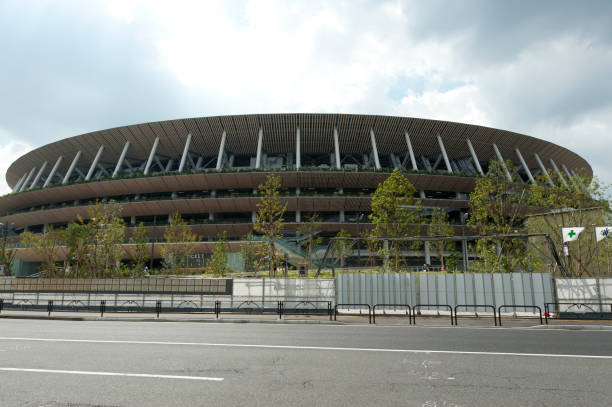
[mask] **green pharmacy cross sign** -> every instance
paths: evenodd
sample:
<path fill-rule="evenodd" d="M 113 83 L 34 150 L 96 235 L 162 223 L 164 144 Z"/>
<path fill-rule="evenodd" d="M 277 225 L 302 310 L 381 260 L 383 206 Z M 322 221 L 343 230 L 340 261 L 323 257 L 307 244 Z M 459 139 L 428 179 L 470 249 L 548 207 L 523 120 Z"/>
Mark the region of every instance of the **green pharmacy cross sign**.
<path fill-rule="evenodd" d="M 568 234 L 569 237 L 572 238 L 577 234 L 573 231 L 575 230 L 571 230 Z"/>

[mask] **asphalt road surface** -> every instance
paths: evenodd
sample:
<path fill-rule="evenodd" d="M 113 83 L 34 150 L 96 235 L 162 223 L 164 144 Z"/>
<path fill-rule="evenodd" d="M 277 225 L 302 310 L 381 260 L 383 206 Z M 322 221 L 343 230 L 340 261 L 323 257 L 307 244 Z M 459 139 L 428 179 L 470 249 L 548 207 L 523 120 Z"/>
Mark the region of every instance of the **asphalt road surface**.
<path fill-rule="evenodd" d="M 441 328 L 397 326 L 393 327 L 358 325 L 295 325 L 173 322 L 16 320 L 2 319 L 0 323 L 0 406 L 38 407 L 119 406 L 404 406 L 448 407 L 471 406 L 608 406 L 612 404 L 612 331 L 589 330 Z"/>

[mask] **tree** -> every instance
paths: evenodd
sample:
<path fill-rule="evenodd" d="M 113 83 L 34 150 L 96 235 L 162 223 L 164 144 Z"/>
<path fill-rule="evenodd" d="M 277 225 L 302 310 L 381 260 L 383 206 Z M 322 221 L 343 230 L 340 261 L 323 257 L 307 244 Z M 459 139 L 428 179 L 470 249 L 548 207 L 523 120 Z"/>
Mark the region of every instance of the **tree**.
<path fill-rule="evenodd" d="M 69 223 L 63 233 L 62 239 L 68 250 L 66 258 L 65 272 L 72 277 L 83 277 L 88 276 L 88 255 L 91 249 L 92 240 L 95 236 L 95 231 L 90 225 L 86 224 L 79 215 L 77 221 Z"/>
<path fill-rule="evenodd" d="M 409 236 L 414 229 L 414 224 L 418 222 L 422 204 L 415 197 L 416 190 L 410 182 L 397 168 L 384 182 L 380 184 L 372 196 L 372 212 L 369 217 L 374 226 L 371 236 L 381 238 L 401 238 Z M 390 242 L 389 250 L 385 246 L 379 252 L 385 256 L 392 255 L 391 264 L 396 271 L 400 271 L 400 260 L 401 246 L 398 240 Z"/>
<path fill-rule="evenodd" d="M 221 235 L 217 236 L 212 255 L 208 260 L 206 265 L 210 272 L 217 276 L 222 276 L 227 272 L 231 271 L 227 263 L 227 232 L 224 231 Z"/>
<path fill-rule="evenodd" d="M 267 241 L 267 255 L 269 258 L 269 267 L 270 277 L 275 276 L 278 263 L 278 258 L 275 247 L 275 240 L 280 237 L 280 233 L 282 228 L 283 216 L 287 207 L 282 202 L 279 196 L 281 185 L 280 177 L 271 174 L 266 177 L 266 183 L 258 185 L 258 189 L 261 196 L 261 201 L 257 204 L 258 210 L 256 216 L 255 230 L 263 234 Z"/>
<path fill-rule="evenodd" d="M 258 271 L 265 256 L 266 249 L 265 244 L 252 238 L 254 237 L 250 234 L 246 236 L 246 241 L 241 244 L 241 253 L 244 264 L 244 271 L 249 273 Z"/>
<path fill-rule="evenodd" d="M 489 165 L 489 171 L 485 176 L 477 178 L 474 190 L 470 195 L 470 216 L 467 224 L 476 228 L 481 235 L 509 235 L 522 228 L 524 219 L 528 212 L 529 196 L 530 196 L 528 187 L 519 183 L 515 175 L 511 182 L 507 177 L 506 171 L 511 174 L 515 174 L 514 168 L 512 162 L 506 160 L 505 168 L 499 160 L 492 160 Z M 506 238 L 492 239 L 484 238 L 477 241 L 475 247 L 476 254 L 482 261 L 473 263 L 475 268 L 487 272 L 512 272 L 518 267 L 526 268 L 526 256 L 525 258 L 526 245 L 524 240 L 513 238 Z"/>
<path fill-rule="evenodd" d="M 12 271 L 13 261 L 15 257 L 16 252 L 14 248 L 10 248 L 10 244 L 6 237 L 0 236 L 1 241 L 0 242 L 0 264 L 2 267 L 3 275 L 8 276 L 12 275 Z M 7 233 L 7 230 L 2 232 Z"/>
<path fill-rule="evenodd" d="M 150 254 L 148 230 L 142 221 L 137 226 L 132 229 L 132 234 L 129 240 L 133 247 L 132 266 L 137 275 L 144 273 L 144 270 L 150 258 Z"/>
<path fill-rule="evenodd" d="M 446 210 L 436 206 L 432 211 L 431 219 L 427 229 L 428 236 L 450 236 L 454 235 L 454 229 L 450 223 L 448 214 Z M 445 269 L 444 255 L 445 251 L 452 251 L 454 248 L 454 242 L 451 242 L 443 240 L 435 240 L 430 243 L 432 247 L 438 255 L 442 269 Z"/>
<path fill-rule="evenodd" d="M 320 233 L 321 218 L 316 212 L 308 218 L 307 222 L 305 222 L 298 227 L 298 231 L 300 235 L 306 237 L 300 243 L 307 253 L 307 258 L 308 270 L 312 269 L 313 265 L 312 259 L 313 257 L 313 251 L 322 241 L 322 237 L 318 236 L 319 231 Z"/>
<path fill-rule="evenodd" d="M 125 225 L 121 216 L 122 207 L 116 202 L 112 202 L 108 204 L 102 204 L 98 203 L 89 209 L 89 221 L 88 226 L 93 236 L 93 243 L 91 247 L 94 251 L 90 251 L 89 261 L 93 276 L 100 277 L 107 275 L 111 276 L 120 273 L 120 262 L 124 252 L 122 245 L 125 235 Z"/>
<path fill-rule="evenodd" d="M 541 209 L 540 213 L 527 217 L 527 227 L 530 232 L 546 233 L 550 236 L 554 244 L 562 269 L 568 273 L 562 276 L 576 277 L 595 276 L 600 266 L 598 262 L 606 264 L 610 248 L 604 242 L 596 243 L 592 226 L 601 226 L 609 224 L 611 211 L 607 195 L 608 185 L 602 184 L 596 176 L 591 179 L 577 177 L 564 184 L 558 181 L 553 187 L 549 186 L 547 178 L 539 177 L 536 184 L 531 185 L 531 197 L 530 204 Z M 569 256 L 564 256 L 561 228 L 583 226 L 587 228 L 580 236 L 577 242 L 567 243 Z M 540 241 L 530 245 L 530 255 L 535 262 L 546 258 L 550 264 L 557 264 L 550 257 L 550 250 L 553 248 L 548 246 L 548 242 Z"/>
<path fill-rule="evenodd" d="M 42 263 L 39 269 L 46 278 L 55 277 L 58 273 L 56 265 L 57 257 L 59 249 L 62 243 L 62 234 L 54 229 L 53 226 L 49 226 L 48 230 L 41 234 L 34 234 L 30 232 L 23 232 L 21 236 L 21 241 L 25 247 L 31 247 L 42 259 Z"/>
<path fill-rule="evenodd" d="M 346 256 L 350 256 L 352 252 L 353 245 L 353 241 L 347 239 L 347 240 L 341 239 L 343 238 L 350 238 L 351 236 L 345 229 L 340 229 L 335 237 L 340 239 L 335 241 L 333 246 L 334 250 L 333 255 L 340 260 L 340 268 L 344 270 L 345 264 L 345 260 Z"/>
<path fill-rule="evenodd" d="M 166 244 L 162 247 L 161 252 L 163 258 L 164 264 L 166 268 L 182 268 L 186 266 L 187 258 L 195 249 L 194 243 L 198 236 L 192 231 L 185 220 L 183 220 L 180 214 L 177 212 L 171 216 L 169 225 L 164 230 L 164 237 Z"/>

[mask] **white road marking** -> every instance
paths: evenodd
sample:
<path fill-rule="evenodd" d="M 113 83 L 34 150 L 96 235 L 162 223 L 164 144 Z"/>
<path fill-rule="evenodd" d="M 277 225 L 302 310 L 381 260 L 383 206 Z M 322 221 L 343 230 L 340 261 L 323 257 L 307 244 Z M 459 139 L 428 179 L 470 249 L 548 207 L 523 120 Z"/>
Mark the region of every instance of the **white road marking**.
<path fill-rule="evenodd" d="M 74 371 L 70 370 L 35 369 L 27 368 L 18 368 L 0 367 L 0 371 L 22 372 L 45 373 L 65 374 L 82 375 L 112 376 L 149 378 L 180 379 L 185 380 L 218 381 L 223 381 L 223 378 L 192 376 L 163 375 L 151 374 L 121 373 L 115 372 Z"/>
<path fill-rule="evenodd" d="M 104 340 L 82 339 L 48 338 L 4 337 L 0 337 L 0 340 L 44 342 L 88 343 L 99 344 L 124 344 L 147 345 L 180 346 L 225 347 L 244 348 L 275 349 L 308 350 L 354 351 L 369 352 L 409 353 L 418 354 L 447 354 L 470 355 L 511 356 L 525 356 L 534 357 L 604 359 L 612 360 L 612 356 L 604 355 L 555 354 L 535 353 L 499 352 L 469 351 L 435 350 L 411 349 L 369 348 L 333 347 L 311 346 L 281 345 L 249 344 L 223 343 L 189 342 L 136 341 L 130 340 Z"/>

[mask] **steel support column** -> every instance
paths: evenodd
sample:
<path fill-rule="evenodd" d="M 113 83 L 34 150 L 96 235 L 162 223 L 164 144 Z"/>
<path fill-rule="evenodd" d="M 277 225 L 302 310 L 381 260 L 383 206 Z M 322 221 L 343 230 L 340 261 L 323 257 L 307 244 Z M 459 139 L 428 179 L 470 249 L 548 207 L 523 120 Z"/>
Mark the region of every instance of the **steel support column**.
<path fill-rule="evenodd" d="M 42 175 L 42 174 L 46 167 L 48 163 L 46 160 L 42 165 L 36 176 L 33 181 L 29 187 L 29 189 L 30 189 L 34 188 L 40 179 Z"/>
<path fill-rule="evenodd" d="M 484 173 L 481 166 L 475 151 L 471 142 L 468 138 L 467 140 L 467 144 L 475 166 L 480 175 L 484 175 Z"/>
<path fill-rule="evenodd" d="M 261 128 L 259 129 L 258 138 L 255 168 L 257 169 L 261 168 L 261 163 L 263 136 L 263 129 Z"/>
<path fill-rule="evenodd" d="M 149 172 L 155 157 L 156 150 L 159 144 L 159 137 L 156 137 L 152 147 L 147 161 L 143 172 L 145 174 L 143 175 L 148 175 Z"/>
<path fill-rule="evenodd" d="M 75 156 L 66 174 L 63 179 L 62 184 L 67 184 L 75 168 L 82 153 L 80 149 Z"/>
<path fill-rule="evenodd" d="M 509 182 L 513 182 L 512 177 L 501 154 L 496 144 L 494 143 L 492 144 L 493 148 L 496 155 L 501 164 L 505 174 Z"/>
<path fill-rule="evenodd" d="M 296 169 L 300 170 L 301 164 L 301 137 L 299 125 L 296 130 Z"/>
<path fill-rule="evenodd" d="M 564 186 L 567 188 L 569 187 L 567 183 L 561 173 L 559 169 L 553 159 L 552 158 L 549 160 L 552 165 L 554 170 Z"/>
<path fill-rule="evenodd" d="M 447 170 L 448 173 L 453 173 L 447 153 L 441 137 L 438 133 L 437 138 L 438 142 Z"/>
<path fill-rule="evenodd" d="M 85 178 L 85 181 L 89 181 L 91 178 L 97 166 L 99 160 L 104 150 L 104 146 L 102 144 L 99 148 L 97 153 L 93 161 Z"/>
<path fill-rule="evenodd" d="M 370 133 L 371 143 L 372 147 L 373 155 L 375 163 L 375 168 L 377 169 L 381 169 L 377 148 L 374 131 L 371 128 Z"/>
<path fill-rule="evenodd" d="M 336 127 L 335 126 L 333 131 L 334 145 L 335 155 L 336 167 L 337 169 L 341 169 L 341 163 L 339 147 L 339 139 L 338 132 Z"/>
<path fill-rule="evenodd" d="M 26 173 L 24 173 L 15 185 L 13 189 L 13 192 L 18 192 L 26 177 L 28 173 L 27 171 Z"/>
<path fill-rule="evenodd" d="M 33 167 L 28 173 L 28 174 L 25 180 L 20 188 L 19 192 L 26 190 L 30 180 L 32 177 L 36 169 L 36 167 Z"/>
<path fill-rule="evenodd" d="M 63 156 L 59 156 L 51 171 L 47 177 L 44 184 L 43 183 L 43 188 L 45 188 L 51 183 L 52 179 L 57 171 L 63 159 Z"/>
<path fill-rule="evenodd" d="M 540 167 L 540 168 L 545 175 L 547 179 L 550 186 L 554 188 L 554 184 L 551 177 L 539 156 L 537 153 L 534 153 L 534 156 Z"/>
<path fill-rule="evenodd" d="M 535 180 L 532 174 L 523 157 L 519 149 L 515 147 L 515 152 L 520 161 L 522 166 L 526 173 L 531 183 L 535 183 Z"/>
<path fill-rule="evenodd" d="M 227 137 L 226 131 L 224 130 L 222 134 L 218 155 L 216 166 L 216 170 L 218 171 L 222 169 L 223 161 L 223 157 L 225 150 L 226 137 Z"/>
<path fill-rule="evenodd" d="M 126 142 L 123 149 L 121 154 L 118 160 L 115 168 L 112 175 L 112 178 L 115 178 L 119 173 L 121 169 L 126 156 L 128 150 L 130 146 L 130 142 L 126 140 Z"/>
<path fill-rule="evenodd" d="M 186 140 L 178 170 L 178 172 L 182 172 L 184 169 L 189 152 L 190 145 L 192 137 L 191 133 L 189 133 Z"/>
<path fill-rule="evenodd" d="M 405 133 L 405 138 L 410 158 L 412 166 L 413 171 L 418 171 L 418 168 L 411 142 L 410 137 L 408 132 Z"/>

